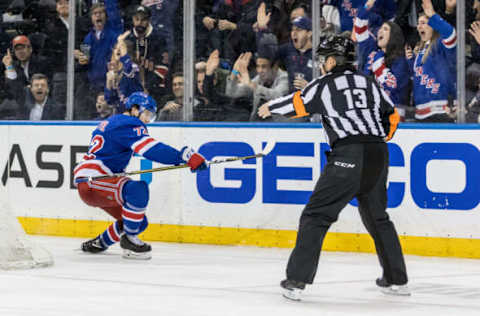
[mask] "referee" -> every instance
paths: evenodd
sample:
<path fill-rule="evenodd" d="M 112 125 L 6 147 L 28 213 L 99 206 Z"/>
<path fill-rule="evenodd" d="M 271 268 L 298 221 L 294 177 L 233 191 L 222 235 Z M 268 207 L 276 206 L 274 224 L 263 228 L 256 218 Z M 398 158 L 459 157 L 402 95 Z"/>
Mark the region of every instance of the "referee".
<path fill-rule="evenodd" d="M 303 90 L 271 101 L 261 106 L 258 112 L 260 117 L 267 118 L 273 113 L 292 118 L 308 116 L 314 114 L 320 115 L 327 140 L 332 150 L 327 153 L 327 162 L 311 196 L 301 215 L 296 245 L 289 259 L 286 272 L 287 278 L 280 283 L 285 297 L 294 300 L 299 300 L 306 284 L 312 284 L 316 273 L 323 241 L 328 229 L 338 218 L 339 213 L 353 198 L 357 198 L 362 221 L 375 243 L 376 249 L 383 272 L 382 277 L 377 279 L 376 283 L 385 294 L 402 295 L 411 295 L 406 285 L 408 281 L 404 259 L 396 230 L 386 211 L 387 203 L 386 186 L 389 162 L 387 146 L 385 142 L 391 139 L 397 127 L 399 116 L 387 94 L 370 78 L 355 72 L 353 65 L 354 55 L 354 46 L 350 39 L 336 35 L 321 38 L 317 51 L 320 67 L 323 75 L 309 83 Z"/>

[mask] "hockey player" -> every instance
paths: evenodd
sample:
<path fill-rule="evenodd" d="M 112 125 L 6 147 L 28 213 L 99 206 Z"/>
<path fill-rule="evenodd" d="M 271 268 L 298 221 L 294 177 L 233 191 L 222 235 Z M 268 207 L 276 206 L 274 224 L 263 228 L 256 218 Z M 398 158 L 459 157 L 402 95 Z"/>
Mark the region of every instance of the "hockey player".
<path fill-rule="evenodd" d="M 192 172 L 208 168 L 204 157 L 189 147 L 184 147 L 179 151 L 150 137 L 145 124 L 154 121 L 157 108 L 156 102 L 149 96 L 141 92 L 136 92 L 129 97 L 126 103 L 126 112 L 112 117 L 101 122 L 93 132 L 88 152 L 74 170 L 74 179 L 124 172 L 134 152 L 148 159 L 165 164 L 176 164 L 187 163 L 190 167 Z M 101 208 L 116 219 L 105 231 L 93 239 L 82 243 L 81 248 L 84 252 L 95 253 L 103 252 L 110 246 L 119 241 L 125 258 L 142 259 L 151 259 L 151 246 L 136 237 L 147 228 L 148 222 L 145 213 L 149 198 L 149 190 L 146 182 L 133 180 L 127 177 L 115 177 L 101 180 L 78 183 L 78 191 L 81 198 L 87 205 Z"/>
<path fill-rule="evenodd" d="M 337 219 L 340 212 L 353 198 L 357 198 L 359 205 L 359 212 L 363 223 L 374 240 L 380 263 L 383 269 L 383 276 L 376 281 L 386 294 L 409 295 L 406 269 L 402 251 L 396 231 L 386 211 L 387 203 L 386 187 L 388 168 L 388 150 L 385 141 L 391 139 L 397 127 L 399 116 L 388 96 L 373 79 L 355 72 L 352 66 L 354 49 L 352 40 L 340 36 L 322 37 L 317 50 L 323 75 L 309 83 L 306 88 L 293 94 L 266 103 L 259 108 L 259 116 L 265 118 L 275 113 L 291 117 L 307 116 L 311 114 L 320 114 L 327 139 L 332 150 L 327 153 L 327 163 L 301 216 L 298 231 L 296 245 L 290 257 L 286 272 L 288 278 L 281 282 L 285 297 L 298 301 L 303 288 L 314 280 L 324 238 L 329 228 Z"/>

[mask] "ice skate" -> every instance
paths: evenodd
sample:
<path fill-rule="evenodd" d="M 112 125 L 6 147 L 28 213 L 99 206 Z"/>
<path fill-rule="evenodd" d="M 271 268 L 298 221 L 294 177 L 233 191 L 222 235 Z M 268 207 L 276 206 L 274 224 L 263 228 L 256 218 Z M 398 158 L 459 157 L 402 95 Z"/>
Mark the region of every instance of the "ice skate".
<path fill-rule="evenodd" d="M 376 285 L 380 288 L 382 293 L 389 295 L 400 296 L 408 296 L 412 295 L 407 285 L 397 285 L 391 284 L 383 277 L 381 278 L 377 278 L 376 281 Z"/>
<path fill-rule="evenodd" d="M 302 293 L 305 288 L 305 283 L 303 282 L 299 282 L 292 280 L 286 279 L 280 282 L 280 284 L 283 290 L 282 294 L 285 298 L 296 301 L 300 301 Z"/>
<path fill-rule="evenodd" d="M 81 248 L 82 251 L 84 252 L 95 253 L 99 253 L 104 251 L 109 247 L 105 247 L 99 237 L 98 236 L 95 238 L 82 243 Z"/>
<path fill-rule="evenodd" d="M 123 250 L 123 258 L 130 259 L 148 260 L 151 259 L 151 246 L 148 244 L 142 241 L 135 235 L 130 235 L 124 234 L 121 238 L 120 245 Z"/>

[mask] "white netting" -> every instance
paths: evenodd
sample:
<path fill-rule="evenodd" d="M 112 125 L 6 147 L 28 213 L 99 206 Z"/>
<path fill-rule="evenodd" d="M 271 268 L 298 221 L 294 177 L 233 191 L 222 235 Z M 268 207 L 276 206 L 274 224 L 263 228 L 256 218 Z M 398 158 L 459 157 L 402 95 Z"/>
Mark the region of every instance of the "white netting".
<path fill-rule="evenodd" d="M 0 204 L 0 269 L 8 270 L 11 269 L 25 269 L 49 266 L 53 264 L 53 257 L 48 251 L 28 239 L 23 229 L 15 216 L 10 212 L 8 207 Z"/>

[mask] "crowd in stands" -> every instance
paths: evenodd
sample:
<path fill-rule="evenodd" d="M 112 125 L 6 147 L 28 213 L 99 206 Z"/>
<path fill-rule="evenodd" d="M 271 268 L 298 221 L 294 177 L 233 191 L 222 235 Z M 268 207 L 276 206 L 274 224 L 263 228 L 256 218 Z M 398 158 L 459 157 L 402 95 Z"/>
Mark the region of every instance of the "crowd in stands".
<path fill-rule="evenodd" d="M 278 0 L 196 0 L 195 29 L 195 68 L 196 84 L 193 111 L 195 121 L 262 121 L 257 114 L 258 107 L 269 100 L 303 89 L 313 77 L 313 71 L 321 62 L 313 60 L 312 3 L 318 5 L 321 13 L 321 40 L 333 34 L 348 36 L 356 43 L 356 67 L 360 72 L 372 76 L 394 102 L 404 121 L 425 122 L 455 122 L 457 115 L 457 67 L 456 0 Z M 13 0 L 0 3 L 0 52 L 2 59 L 0 74 L 0 120 L 61 120 L 66 118 L 69 11 L 71 2 L 76 4 L 74 56 L 75 61 L 74 120 L 100 120 L 124 111 L 124 101 L 134 92 L 143 91 L 153 96 L 159 106 L 157 121 L 181 121 L 183 117 L 184 78 L 183 73 L 183 0 L 76 0 Z M 465 0 L 466 59 L 466 122 L 480 123 L 480 0 Z M 284 121 L 282 117 L 273 116 L 269 121 Z"/>

